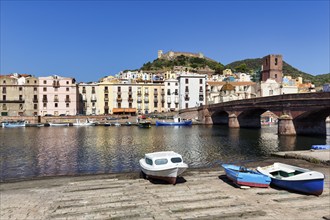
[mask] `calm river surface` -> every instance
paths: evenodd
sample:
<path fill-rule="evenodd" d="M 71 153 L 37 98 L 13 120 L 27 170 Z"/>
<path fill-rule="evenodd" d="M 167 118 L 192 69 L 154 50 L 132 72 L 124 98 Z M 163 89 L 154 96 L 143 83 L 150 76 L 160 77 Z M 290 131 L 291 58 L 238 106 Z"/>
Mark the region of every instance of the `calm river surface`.
<path fill-rule="evenodd" d="M 34 127 L 18 128 L 0 128 L 1 182 L 16 179 L 28 179 L 36 177 L 70 175 L 113 173 L 130 172 L 139 170 L 138 160 L 143 157 L 145 153 L 157 151 L 172 150 L 181 154 L 189 167 L 202 168 L 213 166 L 225 162 L 233 162 L 256 161 L 268 156 L 273 152 L 281 151 L 304 150 L 310 149 L 313 144 L 330 144 L 330 127 L 327 123 L 327 138 L 313 137 L 281 137 L 277 135 L 277 126 L 267 126 L 257 130 L 249 129 L 230 129 L 225 126 L 212 126 L 196 125 L 188 127 L 158 127 L 154 126 L 149 129 L 143 129 L 136 126 L 106 127 L 101 126 L 91 127 L 46 127 L 38 128 Z"/>

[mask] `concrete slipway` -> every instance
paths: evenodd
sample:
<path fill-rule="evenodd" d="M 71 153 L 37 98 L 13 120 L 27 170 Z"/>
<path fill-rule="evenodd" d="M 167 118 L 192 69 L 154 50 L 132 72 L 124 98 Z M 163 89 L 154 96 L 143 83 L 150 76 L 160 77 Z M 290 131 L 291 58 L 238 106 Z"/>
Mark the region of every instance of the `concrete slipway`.
<path fill-rule="evenodd" d="M 206 169 L 190 169 L 183 174 L 183 178 L 175 185 L 170 185 L 157 182 L 153 183 L 139 177 L 139 173 L 132 173 L 67 177 L 61 177 L 47 178 L 6 183 L 1 183 L 0 193 L 0 219 L 92 219 L 281 219 L 330 219 L 330 203 L 329 188 L 330 172 L 329 165 L 322 163 L 312 163 L 301 159 L 297 159 L 273 157 L 265 160 L 243 164 L 248 167 L 264 166 L 276 162 L 280 162 L 312 169 L 324 173 L 326 177 L 323 195 L 317 196 L 304 195 L 270 187 L 266 189 L 258 188 L 241 189 L 234 186 L 225 176 L 223 169 L 217 166 Z M 321 151 L 318 155 L 323 158 L 325 151 Z"/>

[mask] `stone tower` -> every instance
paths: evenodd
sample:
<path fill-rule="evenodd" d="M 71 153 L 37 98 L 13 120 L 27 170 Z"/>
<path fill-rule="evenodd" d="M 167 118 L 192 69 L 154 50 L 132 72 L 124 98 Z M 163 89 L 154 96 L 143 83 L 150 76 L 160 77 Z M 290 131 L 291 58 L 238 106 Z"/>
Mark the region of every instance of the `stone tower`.
<path fill-rule="evenodd" d="M 162 50 L 158 50 L 158 59 L 162 58 L 163 52 Z"/>
<path fill-rule="evenodd" d="M 261 81 L 265 81 L 270 78 L 275 80 L 279 83 L 282 83 L 283 73 L 282 68 L 283 70 L 283 64 L 282 55 L 268 55 L 263 58 L 262 70 L 261 77 Z"/>

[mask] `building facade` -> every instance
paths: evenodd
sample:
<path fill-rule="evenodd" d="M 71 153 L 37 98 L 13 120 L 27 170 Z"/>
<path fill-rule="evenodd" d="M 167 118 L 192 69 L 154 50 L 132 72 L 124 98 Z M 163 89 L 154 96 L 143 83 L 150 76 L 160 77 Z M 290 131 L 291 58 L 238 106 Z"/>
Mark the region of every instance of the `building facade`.
<path fill-rule="evenodd" d="M 38 115 L 52 115 L 56 116 L 61 115 L 76 115 L 78 107 L 77 96 L 78 95 L 77 90 L 77 86 L 74 78 L 65 77 L 61 77 L 56 75 L 52 76 L 44 77 L 39 77 L 39 87 L 38 92 L 39 96 L 38 98 L 39 106 Z"/>

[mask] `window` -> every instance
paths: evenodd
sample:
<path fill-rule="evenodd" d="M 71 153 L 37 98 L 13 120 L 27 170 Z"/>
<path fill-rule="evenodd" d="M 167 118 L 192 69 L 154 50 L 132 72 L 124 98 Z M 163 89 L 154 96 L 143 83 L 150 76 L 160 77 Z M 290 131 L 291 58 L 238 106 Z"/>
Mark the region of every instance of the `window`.
<path fill-rule="evenodd" d="M 171 95 L 170 89 L 167 90 L 167 95 Z"/>
<path fill-rule="evenodd" d="M 185 83 L 188 84 L 189 82 L 189 80 L 187 79 L 185 79 Z"/>
<path fill-rule="evenodd" d="M 19 101 L 23 101 L 23 99 L 22 95 L 19 95 Z"/>
<path fill-rule="evenodd" d="M 67 86 L 69 83 L 69 81 L 66 81 Z"/>
<path fill-rule="evenodd" d="M 279 64 L 278 63 L 278 58 L 275 58 L 275 65 Z"/>
<path fill-rule="evenodd" d="M 174 163 L 178 163 L 182 162 L 182 159 L 179 157 L 173 157 L 175 158 L 171 158 L 171 162 Z"/>
<path fill-rule="evenodd" d="M 19 91 L 22 91 L 22 87 L 19 87 Z"/>
<path fill-rule="evenodd" d="M 34 91 L 37 91 L 37 87 L 34 87 Z"/>
<path fill-rule="evenodd" d="M 150 165 L 153 165 L 152 160 L 148 158 L 145 158 L 145 162 Z"/>
<path fill-rule="evenodd" d="M 37 104 L 34 104 L 34 109 L 37 110 Z"/>
<path fill-rule="evenodd" d="M 158 103 L 156 102 L 154 102 L 154 108 L 157 108 L 158 107 Z"/>
<path fill-rule="evenodd" d="M 47 87 L 43 87 L 43 91 L 46 92 L 47 91 Z"/>
<path fill-rule="evenodd" d="M 45 101 L 43 104 L 44 109 L 45 108 L 47 108 L 47 103 Z"/>
<path fill-rule="evenodd" d="M 155 162 L 156 165 L 163 165 L 168 163 L 168 161 L 165 157 L 164 159 L 156 159 Z"/>
<path fill-rule="evenodd" d="M 54 107 L 57 108 L 58 107 L 58 103 L 53 103 L 55 104 Z"/>
<path fill-rule="evenodd" d="M 95 94 L 95 87 L 92 87 L 92 94 Z"/>
<path fill-rule="evenodd" d="M 67 109 L 68 108 L 70 107 L 70 106 L 68 102 L 66 104 Z"/>
<path fill-rule="evenodd" d="M 275 76 L 275 80 L 277 78 L 277 74 L 275 74 L 274 78 Z"/>
<path fill-rule="evenodd" d="M 43 84 L 47 84 L 47 81 L 45 80 L 44 79 Z"/>
<path fill-rule="evenodd" d="M 27 82 L 28 83 L 30 83 L 28 79 Z"/>
<path fill-rule="evenodd" d="M 19 104 L 19 109 L 22 110 L 23 110 L 23 104 Z"/>
<path fill-rule="evenodd" d="M 203 84 L 203 79 L 200 79 L 200 84 Z"/>
<path fill-rule="evenodd" d="M 66 91 L 69 91 L 69 87 L 68 88 L 67 86 Z"/>
<path fill-rule="evenodd" d="M 185 103 L 185 108 L 189 108 L 188 105 L 188 103 Z"/>
<path fill-rule="evenodd" d="M 170 86 L 170 83 L 168 81 L 168 86 Z"/>
<path fill-rule="evenodd" d="M 6 95 L 3 95 L 3 101 L 6 101 Z"/>

